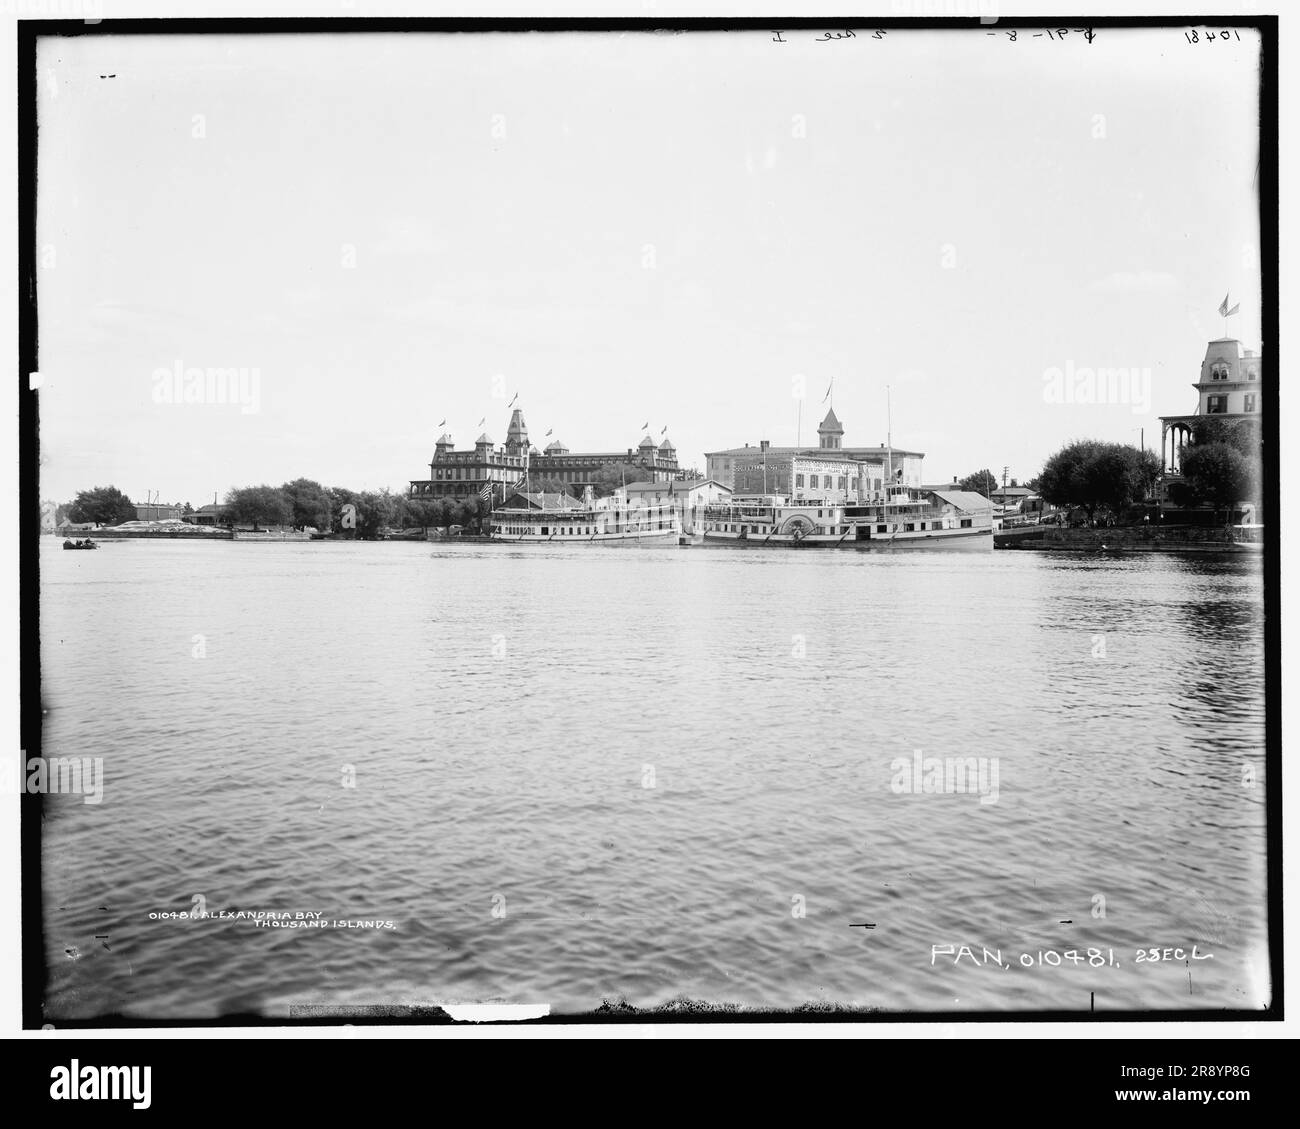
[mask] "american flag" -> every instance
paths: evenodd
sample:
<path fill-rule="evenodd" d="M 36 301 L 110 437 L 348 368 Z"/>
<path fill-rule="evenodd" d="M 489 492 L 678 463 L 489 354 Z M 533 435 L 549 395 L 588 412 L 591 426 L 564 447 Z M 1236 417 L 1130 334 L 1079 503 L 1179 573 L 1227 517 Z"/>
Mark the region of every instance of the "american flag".
<path fill-rule="evenodd" d="M 483 489 L 479 491 L 478 497 L 484 501 L 490 501 L 493 490 L 493 483 L 488 483 Z"/>

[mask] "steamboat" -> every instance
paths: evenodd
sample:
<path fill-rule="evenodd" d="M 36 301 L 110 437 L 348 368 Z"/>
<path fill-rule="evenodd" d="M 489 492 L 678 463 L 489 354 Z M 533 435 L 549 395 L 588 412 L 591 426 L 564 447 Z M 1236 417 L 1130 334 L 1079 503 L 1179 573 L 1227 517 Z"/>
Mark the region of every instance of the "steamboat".
<path fill-rule="evenodd" d="M 703 522 L 703 543 L 750 547 L 771 547 L 879 549 L 946 546 L 981 549 L 992 549 L 992 506 L 982 495 L 958 490 L 921 489 L 891 484 L 876 496 L 863 500 L 852 498 L 841 500 L 762 496 L 734 497 L 725 503 L 706 507 Z"/>
<path fill-rule="evenodd" d="M 588 486 L 580 500 L 564 494 L 519 492 L 506 499 L 501 507 L 491 510 L 489 541 L 528 545 L 557 544 L 617 546 L 621 547 L 679 545 L 682 534 L 680 512 L 675 505 L 630 501 L 623 489 L 606 498 L 595 499 Z"/>

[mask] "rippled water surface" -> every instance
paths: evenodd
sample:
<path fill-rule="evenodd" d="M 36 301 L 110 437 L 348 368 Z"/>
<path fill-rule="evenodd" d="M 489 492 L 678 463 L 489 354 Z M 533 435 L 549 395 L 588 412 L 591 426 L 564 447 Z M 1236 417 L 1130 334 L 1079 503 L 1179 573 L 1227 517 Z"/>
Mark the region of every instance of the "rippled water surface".
<path fill-rule="evenodd" d="M 681 998 L 771 1008 L 826 1004 L 904 1011 L 1259 1007 L 1267 1003 L 1262 588 L 1259 562 L 1237 558 L 1101 557 L 1005 552 L 840 553 L 369 544 L 108 543 L 97 553 L 63 553 L 46 537 L 40 560 L 45 755 L 103 757 L 103 802 L 47 797 L 43 845 L 48 1018 L 287 1015 L 294 1005 L 504 1001 L 582 1012 L 619 999 L 644 1008 Z M 926 758 L 983 758 L 985 794 L 901 791 Z M 278 928 L 235 917 L 150 919 L 193 909 L 321 914 L 325 922 L 391 922 L 393 927 Z M 1138 962 L 1135 949 L 1182 947 L 1181 959 Z"/>

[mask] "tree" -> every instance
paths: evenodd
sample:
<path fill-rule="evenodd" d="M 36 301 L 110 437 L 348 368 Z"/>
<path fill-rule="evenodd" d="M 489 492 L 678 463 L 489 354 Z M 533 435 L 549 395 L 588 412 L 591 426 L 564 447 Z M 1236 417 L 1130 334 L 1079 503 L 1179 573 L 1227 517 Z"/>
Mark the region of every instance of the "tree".
<path fill-rule="evenodd" d="M 344 495 L 346 499 L 345 503 L 355 506 L 355 535 L 360 539 L 372 540 L 378 537 L 383 529 L 392 527 L 397 517 L 398 508 L 394 497 L 387 488 L 377 491 L 362 491 L 357 493 L 336 489 L 332 493 Z"/>
<path fill-rule="evenodd" d="M 261 524 L 274 525 L 286 525 L 291 523 L 293 512 L 289 501 L 281 488 L 263 485 L 253 487 L 233 488 L 227 493 L 225 501 L 228 508 L 228 519 L 235 524 L 252 524 L 255 528 Z"/>
<path fill-rule="evenodd" d="M 568 494 L 568 485 L 557 477 L 544 477 L 533 480 L 531 489 L 535 492 Z"/>
<path fill-rule="evenodd" d="M 1218 443 L 1229 445 L 1246 457 L 1259 460 L 1261 452 L 1261 424 L 1257 417 L 1231 417 L 1220 415 L 1208 415 L 1195 418 L 1191 424 L 1191 446 Z"/>
<path fill-rule="evenodd" d="M 974 492 L 988 498 L 996 487 L 996 481 L 991 471 L 986 468 L 962 478 L 958 484 L 959 490 Z"/>
<path fill-rule="evenodd" d="M 624 485 L 640 481 L 649 481 L 649 472 L 641 467 L 624 463 L 612 462 L 604 464 L 591 474 L 590 479 L 594 486 L 594 493 L 599 497 L 609 496 Z"/>
<path fill-rule="evenodd" d="M 425 530 L 432 526 L 436 527 L 446 523 L 442 520 L 445 508 L 440 500 L 416 496 L 405 499 L 405 517 L 404 526 L 419 527 Z"/>
<path fill-rule="evenodd" d="M 182 517 L 194 515 L 194 510 L 191 504 L 187 500 L 182 509 Z"/>
<path fill-rule="evenodd" d="M 1257 499 L 1259 491 L 1259 463 L 1226 442 L 1197 443 L 1185 449 L 1181 462 L 1182 480 L 1170 484 L 1172 499 L 1179 505 L 1211 504 L 1215 510 L 1233 508 L 1239 501 Z"/>
<path fill-rule="evenodd" d="M 1146 498 L 1160 474 L 1160 462 L 1154 452 L 1145 452 L 1128 445 L 1089 440 L 1079 440 L 1067 445 L 1048 459 L 1039 478 L 1039 493 L 1049 504 L 1066 508 L 1083 508 L 1092 524 L 1098 509 L 1104 507 L 1117 513 Z"/>
<path fill-rule="evenodd" d="M 299 478 L 280 487 L 291 509 L 291 523 L 298 528 L 311 527 L 321 531 L 330 527 L 334 507 L 331 493 L 321 484 L 313 480 Z"/>
<path fill-rule="evenodd" d="M 329 489 L 332 506 L 331 510 L 332 514 L 330 528 L 332 532 L 355 535 L 358 495 L 346 488 L 334 487 Z M 351 511 L 347 510 L 350 505 Z"/>
<path fill-rule="evenodd" d="M 135 509 L 129 497 L 113 486 L 107 486 L 79 492 L 68 508 L 67 515 L 71 522 L 80 524 L 90 522 L 105 525 L 114 525 L 135 519 Z"/>

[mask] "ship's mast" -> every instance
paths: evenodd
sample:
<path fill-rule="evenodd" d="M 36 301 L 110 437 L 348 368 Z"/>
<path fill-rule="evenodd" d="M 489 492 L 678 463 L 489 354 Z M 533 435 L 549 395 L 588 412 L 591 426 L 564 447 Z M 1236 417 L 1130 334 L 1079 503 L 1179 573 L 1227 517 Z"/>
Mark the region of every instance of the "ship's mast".
<path fill-rule="evenodd" d="M 886 388 L 887 396 L 887 463 L 886 500 L 889 496 L 889 488 L 893 482 L 892 457 L 892 415 L 890 387 L 888 384 Z"/>

